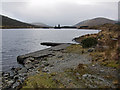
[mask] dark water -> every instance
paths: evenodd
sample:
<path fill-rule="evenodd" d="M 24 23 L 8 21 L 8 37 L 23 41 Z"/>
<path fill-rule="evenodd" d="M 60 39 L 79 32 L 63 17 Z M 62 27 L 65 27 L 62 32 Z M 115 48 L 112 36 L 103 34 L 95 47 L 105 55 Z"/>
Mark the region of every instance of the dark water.
<path fill-rule="evenodd" d="M 11 67 L 15 66 L 14 67 L 22 66 L 21 65 L 17 63 L 17 59 L 16 59 L 18 55 L 21 55 L 43 49 L 47 48 L 49 47 L 40 45 L 41 42 L 51 42 L 68 43 L 76 43 L 71 40 L 74 38 L 82 35 L 94 33 L 98 33 L 100 31 L 96 30 L 85 30 L 69 29 L 71 30 L 63 29 L 58 30 L 60 29 L 51 30 L 53 29 L 11 29 L 9 30 L 5 29 L 3 30 L 2 31 L 2 53 L 1 51 L 2 55 L 2 63 L 3 71 L 8 71 Z"/>

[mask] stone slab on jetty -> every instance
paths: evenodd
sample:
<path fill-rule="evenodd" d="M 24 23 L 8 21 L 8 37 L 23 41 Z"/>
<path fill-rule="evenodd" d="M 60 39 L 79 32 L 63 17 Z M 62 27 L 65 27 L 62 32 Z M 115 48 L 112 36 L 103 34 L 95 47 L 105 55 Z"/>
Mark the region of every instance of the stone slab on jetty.
<path fill-rule="evenodd" d="M 47 42 L 43 42 L 39 44 L 49 46 L 55 46 L 60 45 L 65 43 L 59 43 Z"/>
<path fill-rule="evenodd" d="M 55 51 L 59 51 L 62 50 L 71 45 L 71 44 L 66 43 L 68 44 L 63 44 L 62 42 L 62 44 L 52 47 L 42 50 L 41 50 L 27 54 L 18 56 L 17 59 L 18 63 L 24 64 L 24 60 L 30 57 L 35 58 L 41 58 L 54 54 L 51 52 Z"/>

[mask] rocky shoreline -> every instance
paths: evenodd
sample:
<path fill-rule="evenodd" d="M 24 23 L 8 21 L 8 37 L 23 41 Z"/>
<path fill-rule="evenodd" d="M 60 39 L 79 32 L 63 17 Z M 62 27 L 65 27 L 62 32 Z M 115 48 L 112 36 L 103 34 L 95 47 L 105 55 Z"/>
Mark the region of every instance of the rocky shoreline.
<path fill-rule="evenodd" d="M 61 50 L 62 50 L 71 45 L 72 44 L 62 44 L 64 43 L 60 44 L 56 46 L 46 49 L 38 51 L 24 55 L 18 56 L 17 59 L 18 63 L 22 64 L 23 66 L 23 68 L 18 68 L 20 67 L 16 68 L 11 68 L 11 72 L 2 72 L 2 88 L 5 89 L 3 88 L 7 89 L 12 88 L 18 89 L 22 87 L 21 86 L 26 78 L 32 75 L 34 75 L 40 72 L 36 69 L 42 68 L 42 71 L 45 72 L 49 72 L 48 69 L 47 65 L 48 66 L 52 68 L 53 68 L 54 65 L 51 64 L 51 65 L 44 59 L 46 59 L 50 57 L 55 56 L 56 53 L 57 55 L 57 52 L 61 52 Z M 60 56 L 57 57 L 60 58 Z M 58 63 L 57 61 L 56 63 Z"/>
<path fill-rule="evenodd" d="M 61 87 L 55 87 L 56 88 L 101 88 L 116 88 L 119 86 L 118 77 L 120 75 L 117 68 L 111 67 L 107 67 L 103 65 L 99 64 L 99 62 L 94 62 L 93 56 L 89 55 L 93 53 L 91 52 L 95 52 L 95 47 L 84 49 L 79 44 L 75 44 L 65 43 L 67 44 L 61 43 L 63 44 L 58 43 L 52 44 L 54 43 L 42 43 L 45 44 L 54 46 L 47 49 L 42 50 L 30 53 L 25 55 L 21 55 L 17 57 L 17 61 L 24 66 L 22 67 L 24 68 L 11 68 L 11 72 L 10 73 L 4 72 L 2 74 L 2 89 L 8 89 L 12 88 L 16 89 L 20 89 L 25 87 L 29 88 L 53 88 L 54 85 L 52 87 L 52 82 L 55 82 L 57 86 L 58 83 Z M 39 81 L 38 83 L 35 78 L 31 78 L 35 81 L 36 81 L 34 87 L 30 86 L 32 85 L 35 83 L 33 82 L 29 85 L 30 81 L 29 83 L 30 78 L 35 76 L 38 79 L 40 79 L 40 83 Z M 47 78 L 51 83 L 45 83 L 45 81 L 46 79 L 43 78 Z M 102 57 L 103 56 L 99 55 L 98 54 L 97 59 Z M 42 86 L 39 86 L 39 84 L 41 85 L 41 83 L 46 84 L 46 86 L 42 85 Z"/>

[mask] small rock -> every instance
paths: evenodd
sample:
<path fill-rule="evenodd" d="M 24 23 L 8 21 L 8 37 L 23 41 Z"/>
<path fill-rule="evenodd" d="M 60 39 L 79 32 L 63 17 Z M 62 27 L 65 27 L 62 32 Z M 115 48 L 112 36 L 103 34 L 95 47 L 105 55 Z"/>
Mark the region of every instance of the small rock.
<path fill-rule="evenodd" d="M 28 76 L 27 75 L 27 73 L 20 73 L 19 76 L 24 77 Z"/>
<path fill-rule="evenodd" d="M 5 73 L 4 72 L 3 77 L 9 77 L 10 75 L 10 73 Z"/>
<path fill-rule="evenodd" d="M 13 90 L 14 89 L 20 85 L 20 82 L 15 82 L 12 86 Z"/>
<path fill-rule="evenodd" d="M 14 80 L 18 80 L 19 79 L 19 75 L 15 75 L 17 76 L 14 76 Z"/>
<path fill-rule="evenodd" d="M 15 81 L 11 80 L 6 83 L 9 85 L 10 85 L 14 83 L 14 82 Z"/>
<path fill-rule="evenodd" d="M 94 67 L 96 65 L 91 65 Z"/>
<path fill-rule="evenodd" d="M 104 72 L 104 70 L 100 70 L 100 72 Z"/>
<path fill-rule="evenodd" d="M 42 72 L 49 72 L 48 68 L 46 67 L 42 69 Z"/>
<path fill-rule="evenodd" d="M 70 83 L 73 81 L 71 79 L 67 81 Z"/>
<path fill-rule="evenodd" d="M 93 52 L 93 49 L 88 49 L 88 52 Z"/>
<path fill-rule="evenodd" d="M 84 78 L 88 77 L 88 74 L 85 74 L 81 76 Z"/>
<path fill-rule="evenodd" d="M 49 67 L 53 67 L 55 65 L 49 65 Z"/>
<path fill-rule="evenodd" d="M 26 68 L 22 68 L 22 69 L 17 72 L 19 73 L 27 73 L 27 69 Z"/>
<path fill-rule="evenodd" d="M 78 72 L 76 74 L 77 76 L 80 75 Z"/>
<path fill-rule="evenodd" d="M 58 56 L 58 58 L 62 58 L 64 56 Z"/>

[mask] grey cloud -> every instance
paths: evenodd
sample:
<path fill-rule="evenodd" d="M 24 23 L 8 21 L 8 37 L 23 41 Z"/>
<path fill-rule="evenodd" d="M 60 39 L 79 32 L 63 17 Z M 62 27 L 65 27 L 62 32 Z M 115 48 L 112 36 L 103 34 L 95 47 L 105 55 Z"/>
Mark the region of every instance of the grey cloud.
<path fill-rule="evenodd" d="M 7 2 L 2 4 L 2 8 L 3 14 L 10 16 L 14 18 L 16 18 L 23 21 L 30 22 L 40 22 L 45 23 L 49 25 L 54 25 L 58 24 L 67 25 L 73 25 L 79 22 L 84 20 L 89 19 L 96 17 L 105 17 L 110 18 L 115 20 L 119 19 L 117 18 L 118 14 L 118 9 L 117 2 L 108 2 L 98 3 L 94 5 L 82 5 L 74 3 L 69 2 L 57 3 L 53 5 L 43 7 L 39 6 L 35 7 L 29 7 L 27 2 L 17 3 L 19 2 Z"/>

